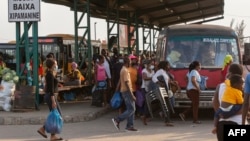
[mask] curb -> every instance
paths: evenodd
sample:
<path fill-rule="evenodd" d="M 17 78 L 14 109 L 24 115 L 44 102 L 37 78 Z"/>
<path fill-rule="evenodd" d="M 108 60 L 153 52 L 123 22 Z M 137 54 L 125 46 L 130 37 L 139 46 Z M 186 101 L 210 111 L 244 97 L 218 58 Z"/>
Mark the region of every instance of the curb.
<path fill-rule="evenodd" d="M 41 125 L 45 123 L 46 117 L 47 116 L 42 116 L 44 117 L 31 117 L 27 118 L 19 117 L 0 117 L 0 125 Z M 103 108 L 105 109 L 100 109 L 100 111 L 87 113 L 82 113 L 71 115 L 64 115 L 63 117 L 64 123 L 71 123 L 84 122 L 88 121 L 93 120 L 107 113 L 112 110 L 109 108 Z"/>

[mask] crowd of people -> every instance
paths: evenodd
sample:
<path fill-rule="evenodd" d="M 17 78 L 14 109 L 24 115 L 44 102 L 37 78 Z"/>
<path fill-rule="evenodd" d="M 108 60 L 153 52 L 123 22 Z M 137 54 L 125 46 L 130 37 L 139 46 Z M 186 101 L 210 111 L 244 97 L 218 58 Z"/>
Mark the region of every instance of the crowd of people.
<path fill-rule="evenodd" d="M 103 98 L 103 107 L 110 103 L 109 102 L 114 92 L 119 91 L 121 94 L 124 101 L 120 107 L 118 111 L 118 116 L 114 117 L 112 120 L 116 128 L 119 129 L 119 123 L 127 118 L 128 123 L 126 129 L 132 131 L 138 131 L 134 127 L 134 119 L 138 117 L 142 119 L 144 125 L 147 125 L 148 119 L 150 116 L 146 102 L 145 97 L 146 93 L 159 87 L 164 87 L 169 94 L 171 90 L 172 95 L 168 98 L 172 98 L 172 102 L 174 102 L 172 89 L 170 89 L 172 85 L 178 88 L 178 83 L 174 79 L 173 75 L 169 74 L 170 65 L 168 61 L 161 61 L 156 66 L 154 55 L 149 56 L 143 55 L 138 56 L 134 54 L 126 55 L 120 55 L 115 47 L 113 51 L 113 56 L 108 57 L 106 50 L 101 50 L 101 55 L 97 55 L 93 60 L 94 64 L 94 83 L 98 88 L 101 83 L 105 83 L 106 86 L 102 92 Z M 164 122 L 166 126 L 174 126 L 170 118 L 170 112 L 163 116 L 165 118 Z M 151 83 L 155 83 L 155 87 L 152 87 Z M 158 79 L 163 76 L 163 81 Z M 162 108 L 158 105 L 157 110 Z M 161 109 L 159 112 L 160 113 L 164 112 Z"/>
<path fill-rule="evenodd" d="M 134 124 L 135 117 L 140 117 L 144 125 L 148 125 L 148 118 L 150 118 L 149 109 L 145 98 L 148 93 L 160 87 L 164 87 L 168 95 L 167 100 L 165 101 L 170 101 L 170 105 L 174 106 L 174 94 L 180 91 L 177 80 L 175 81 L 174 76 L 169 72 L 171 64 L 167 61 L 156 62 L 154 56 L 155 55 L 147 56 L 144 54 L 138 56 L 134 54 L 126 55 L 119 54 L 117 48 L 113 48 L 113 56 L 108 56 L 107 52 L 104 48 L 98 56 L 93 59 L 93 83 L 97 88 L 101 86 L 102 92 L 101 102 L 104 104 L 101 106 L 108 106 L 111 98 L 114 93 L 118 91 L 120 92 L 123 99 L 123 103 L 119 108 L 118 115 L 111 119 L 116 129 L 120 129 L 119 123 L 127 119 L 126 130 L 133 131 L 137 131 Z M 222 83 L 218 84 L 213 99 L 213 105 L 215 113 L 214 118 L 214 128 L 212 129 L 212 133 L 216 134 L 218 141 L 223 141 L 223 137 L 224 125 L 243 125 L 248 124 L 247 121 L 250 98 L 250 72 L 244 79 L 242 65 L 233 63 L 232 57 L 226 55 L 222 72 Z M 191 102 L 191 107 L 178 114 L 184 122 L 188 113 L 192 111 L 194 124 L 201 124 L 198 118 L 199 100 L 199 96 L 201 92 L 201 76 L 199 73 L 202 64 L 198 61 L 192 61 L 189 66 L 189 70 L 186 75 L 187 85 L 187 96 Z M 50 111 L 56 108 L 61 115 L 61 110 L 55 94 L 58 92 L 58 86 L 61 86 L 56 76 L 58 67 L 53 55 L 50 52 L 43 64 L 43 71 L 40 70 L 40 75 L 44 76 L 45 99 Z M 82 75 L 78 68 L 78 64 L 72 61 L 71 66 L 71 71 L 65 77 L 65 85 L 79 85 L 83 76 Z M 165 126 L 175 126 L 171 120 L 171 110 L 164 111 L 161 106 L 158 105 L 157 109 L 160 113 L 165 112 L 167 113 L 162 114 Z M 45 131 L 45 126 L 42 126 L 37 132 L 44 137 L 47 138 Z M 51 133 L 51 140 L 62 140 L 62 138 L 56 136 L 55 134 Z M 0 57 L 0 65 L 5 64 Z"/>
<path fill-rule="evenodd" d="M 105 49 L 101 49 L 101 54 L 93 58 L 93 85 L 102 89 L 101 93 L 102 97 L 101 98 L 102 106 L 108 106 L 113 94 L 118 91 L 120 92 L 123 99 L 123 103 L 118 110 L 118 115 L 111 119 L 116 129 L 120 129 L 119 123 L 127 119 L 126 130 L 133 131 L 137 131 L 134 124 L 134 121 L 137 117 L 141 119 L 144 125 L 147 125 L 150 117 L 149 108 L 145 97 L 150 92 L 161 87 L 165 88 L 168 95 L 166 101 L 170 101 L 170 105 L 174 108 L 174 94 L 181 91 L 174 77 L 169 71 L 171 65 L 169 61 L 164 61 L 156 62 L 153 54 L 149 55 L 143 54 L 139 56 L 134 54 L 126 55 L 119 54 L 117 48 L 113 48 L 113 56 L 109 56 Z M 243 125 L 248 124 L 247 121 L 250 98 L 250 73 L 243 79 L 243 69 L 241 65 L 233 63 L 232 57 L 228 54 L 224 60 L 221 77 L 222 83 L 218 84 L 213 99 L 213 105 L 215 113 L 214 118 L 214 128 L 212 129 L 212 133 L 216 134 L 218 141 L 223 141 L 223 137 L 224 125 Z M 64 83 L 63 85 L 59 82 L 57 77 L 58 67 L 57 63 L 54 57 L 53 53 L 49 53 L 44 62 L 39 62 L 38 74 L 44 78 L 43 86 L 45 93 L 44 100 L 47 104 L 50 111 L 56 108 L 61 115 L 61 110 L 58 102 L 57 101 L 56 94 L 60 86 L 80 85 L 84 78 L 76 62 L 71 62 L 69 72 L 63 78 Z M 193 112 L 193 124 L 201 124 L 198 116 L 199 102 L 199 98 L 201 91 L 201 76 L 199 73 L 202 64 L 198 61 L 192 61 L 189 66 L 189 70 L 186 75 L 186 79 L 187 85 L 186 89 L 187 96 L 191 102 L 191 106 L 178 115 L 184 122 L 189 112 Z M 172 123 L 170 110 L 164 111 L 159 103 L 154 111 L 157 111 L 164 120 L 164 126 L 174 126 L 173 121 Z M 44 137 L 47 138 L 44 125 L 36 131 Z M 61 137 L 57 137 L 55 133 L 51 133 L 51 140 L 63 140 Z M 5 68 L 3 59 L 0 57 L 0 69 Z M 24 67 L 24 73 L 28 73 L 27 72 Z M 21 63 L 21 68 L 23 67 Z"/>

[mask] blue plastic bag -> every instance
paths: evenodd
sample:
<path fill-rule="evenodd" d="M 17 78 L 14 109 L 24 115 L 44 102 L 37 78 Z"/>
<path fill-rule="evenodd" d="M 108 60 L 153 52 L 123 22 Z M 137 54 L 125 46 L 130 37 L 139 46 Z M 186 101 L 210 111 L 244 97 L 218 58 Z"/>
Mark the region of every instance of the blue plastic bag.
<path fill-rule="evenodd" d="M 119 108 L 122 104 L 123 100 L 120 92 L 115 92 L 112 98 L 111 99 L 110 104 L 113 109 L 115 109 Z"/>
<path fill-rule="evenodd" d="M 71 101 L 75 100 L 75 93 L 73 92 L 68 92 L 64 93 L 63 97 L 65 101 Z"/>
<path fill-rule="evenodd" d="M 45 128 L 46 132 L 53 134 L 57 134 L 61 133 L 63 124 L 63 120 L 57 109 L 53 109 L 49 114 L 45 123 Z"/>
<path fill-rule="evenodd" d="M 199 76 L 201 77 L 201 81 L 199 83 L 201 91 L 202 90 L 206 90 L 207 88 L 207 81 L 208 77 L 206 76 Z"/>

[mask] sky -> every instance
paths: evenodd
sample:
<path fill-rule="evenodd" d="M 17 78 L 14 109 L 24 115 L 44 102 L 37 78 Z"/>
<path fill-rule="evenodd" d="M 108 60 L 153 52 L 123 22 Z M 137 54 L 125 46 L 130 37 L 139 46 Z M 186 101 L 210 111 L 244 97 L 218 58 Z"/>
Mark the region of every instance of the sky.
<path fill-rule="evenodd" d="M 67 34 L 74 34 L 74 14 L 72 10 L 71 12 L 69 7 L 59 5 L 51 4 L 46 3 L 41 0 L 41 20 L 38 24 L 38 30 L 39 36 L 45 36 L 49 34 L 54 34 L 58 33 Z M 216 24 L 220 25 L 229 26 L 233 18 L 235 21 L 234 26 L 238 25 L 243 19 L 246 26 L 244 32 L 244 36 L 250 36 L 250 14 L 249 10 L 250 0 L 224 0 L 225 4 L 224 9 L 224 19 L 219 20 L 207 23 L 212 24 Z M 8 22 L 8 0 L 1 0 L 0 5 L 1 5 L 0 12 L 0 43 L 6 43 L 12 40 L 15 40 L 16 31 L 14 22 Z M 96 21 L 96 39 L 107 40 L 107 24 L 105 20 L 101 19 L 91 18 L 91 38 L 93 39 L 95 38 L 94 29 L 94 25 Z"/>

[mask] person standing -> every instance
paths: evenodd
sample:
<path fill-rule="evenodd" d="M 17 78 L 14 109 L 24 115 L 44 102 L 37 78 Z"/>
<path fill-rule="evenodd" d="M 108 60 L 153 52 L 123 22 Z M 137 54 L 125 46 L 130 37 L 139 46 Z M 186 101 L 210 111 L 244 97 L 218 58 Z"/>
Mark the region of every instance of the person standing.
<path fill-rule="evenodd" d="M 147 96 L 145 96 L 149 91 L 150 80 L 151 82 L 152 80 L 152 78 L 155 72 L 154 71 L 154 65 L 153 65 L 151 60 L 145 60 L 143 61 L 144 67 L 144 69 L 142 71 L 142 84 L 141 88 L 144 95 L 145 98 Z M 148 111 L 148 107 L 146 101 L 146 99 L 142 108 L 143 109 L 142 112 L 142 118 L 141 116 L 144 125 L 147 125 L 147 118 L 150 116 Z"/>
<path fill-rule="evenodd" d="M 228 74 L 228 70 L 229 66 L 233 63 L 233 57 L 230 55 L 226 55 L 224 59 L 222 68 L 221 73 L 221 81 L 224 82 L 227 77 L 225 76 Z"/>
<path fill-rule="evenodd" d="M 228 118 L 220 118 L 219 122 L 218 123 L 216 128 L 217 128 L 216 132 L 217 138 L 218 141 L 224 141 L 224 125 L 239 125 L 243 123 L 243 118 L 241 110 L 240 112 L 235 115 L 231 116 Z M 226 79 L 225 82 L 218 84 L 218 85 L 215 92 L 213 99 L 213 107 L 216 112 L 219 108 L 221 104 L 223 95 L 224 95 L 226 88 L 226 83 L 228 83 L 229 79 Z M 228 78 L 232 75 L 237 74 L 242 76 L 243 74 L 243 69 L 241 65 L 239 64 L 234 63 L 229 66 L 227 77 Z M 245 100 L 244 102 L 243 100 L 243 108 L 244 106 Z M 245 86 L 247 83 L 247 81 L 245 81 Z M 245 93 L 244 95 L 246 95 Z M 244 122 L 245 124 L 245 121 Z"/>
<path fill-rule="evenodd" d="M 158 69 L 152 77 L 152 80 L 153 84 L 154 86 L 150 86 L 149 90 L 153 90 L 159 87 L 163 87 L 167 90 L 169 86 L 168 86 L 170 78 L 169 77 L 167 73 L 167 70 L 171 69 L 170 68 L 170 63 L 167 61 L 162 61 L 158 63 L 157 69 Z M 168 108 L 166 112 L 164 115 L 165 116 L 164 118 L 165 126 L 174 126 L 171 122 L 169 110 Z M 151 85 L 152 83 L 150 84 L 148 85 Z M 162 111 L 164 111 L 163 108 Z M 160 113 L 162 112 L 158 113 L 161 115 Z"/>
<path fill-rule="evenodd" d="M 113 80 L 114 88 L 116 88 L 119 81 L 120 76 L 120 72 L 123 66 L 124 60 L 122 54 L 119 54 L 118 62 L 115 63 L 113 67 L 113 72 L 112 76 Z"/>
<path fill-rule="evenodd" d="M 107 83 L 106 78 L 107 80 L 107 75 L 104 64 L 104 57 L 101 55 L 98 56 L 99 62 L 96 63 L 95 68 L 95 73 L 94 78 L 96 87 L 96 91 L 97 91 L 99 92 L 94 94 L 97 94 L 101 97 L 97 97 L 102 99 L 98 100 L 98 101 L 104 102 L 103 103 L 104 108 L 107 104 L 107 93 L 106 91 L 107 87 Z M 98 104 L 102 104 L 102 103 L 97 104 L 96 106 L 102 106 L 100 105 Z M 109 81 L 108 79 L 109 83 L 111 83 L 110 80 Z"/>
<path fill-rule="evenodd" d="M 50 111 L 51 111 L 56 108 L 60 114 L 61 116 L 61 110 L 55 94 L 56 93 L 58 92 L 58 81 L 55 76 L 56 74 L 56 64 L 55 60 L 51 58 L 46 60 L 46 65 L 47 69 L 45 77 L 46 84 L 45 93 L 45 102 L 46 102 L 48 106 Z M 45 138 L 47 138 L 47 136 L 45 132 L 45 125 L 44 125 L 39 129 L 37 131 L 38 133 Z M 59 140 L 63 140 L 63 139 L 56 136 L 56 134 L 51 133 L 51 136 L 50 140 L 52 141 Z"/>
<path fill-rule="evenodd" d="M 201 82 L 201 78 L 199 72 L 201 68 L 201 66 L 200 62 L 196 61 L 193 61 L 189 66 L 189 72 L 187 74 L 188 83 L 187 86 L 187 95 L 188 97 L 191 101 L 191 107 L 187 109 L 183 112 L 179 114 L 180 118 L 184 121 L 187 114 L 192 110 L 193 114 L 193 123 L 198 124 L 202 123 L 199 121 L 198 120 L 199 101 L 200 89 L 199 82 Z"/>
<path fill-rule="evenodd" d="M 126 110 L 122 113 L 116 117 L 112 118 L 112 121 L 114 125 L 117 130 L 120 130 L 119 123 L 126 119 L 127 119 L 127 121 L 126 130 L 131 131 L 136 131 L 138 130 L 134 128 L 134 116 L 136 108 L 135 107 L 135 102 L 136 98 L 132 92 L 132 86 L 128 69 L 130 64 L 130 59 L 127 57 L 125 57 L 124 60 L 124 64 L 121 70 L 120 74 L 120 78 L 117 90 L 118 91 L 119 87 L 123 98 L 124 102 L 126 106 Z"/>
<path fill-rule="evenodd" d="M 217 130 L 217 126 L 220 118 L 227 118 L 232 116 L 236 114 L 241 110 L 243 101 L 243 94 L 242 92 L 243 88 L 244 80 L 241 75 L 239 75 L 233 74 L 235 75 L 231 75 L 229 79 L 231 81 L 225 81 L 226 87 L 225 91 L 221 100 L 219 109 L 216 112 L 215 110 L 214 119 L 214 127 L 212 131 L 213 134 L 216 134 Z"/>
<path fill-rule="evenodd" d="M 104 58 L 104 66 L 106 71 L 107 77 L 108 86 L 107 84 L 106 94 L 107 98 L 106 101 L 107 99 L 106 103 L 108 103 L 110 101 L 111 97 L 111 93 L 110 93 L 112 89 L 112 85 L 111 80 L 112 82 L 111 78 L 112 79 L 111 73 L 112 75 L 112 68 L 109 56 L 108 55 L 106 50 L 104 49 L 102 49 L 101 52 L 101 54 Z"/>
<path fill-rule="evenodd" d="M 248 113 L 249 109 L 250 95 L 250 73 L 248 73 L 245 80 L 244 95 L 244 99 L 242 111 L 242 124 L 245 125 L 246 123 L 247 116 L 248 117 L 249 117 Z"/>

